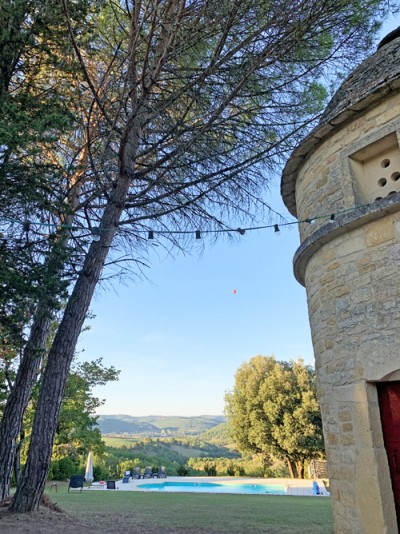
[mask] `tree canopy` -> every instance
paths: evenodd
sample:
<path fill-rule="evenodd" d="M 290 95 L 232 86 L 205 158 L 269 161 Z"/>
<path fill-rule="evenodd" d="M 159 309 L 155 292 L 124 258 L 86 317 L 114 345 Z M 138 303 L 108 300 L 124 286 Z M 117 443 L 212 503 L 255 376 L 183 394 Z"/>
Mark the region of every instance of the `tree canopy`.
<path fill-rule="evenodd" d="M 302 360 L 287 362 L 277 362 L 273 356 L 257 356 L 242 364 L 236 373 L 234 388 L 226 394 L 226 413 L 234 442 L 240 451 L 264 455 L 268 459 L 270 455 L 287 462 L 291 476 L 304 477 L 304 461 L 324 455 L 324 443 L 322 429 L 322 421 L 316 391 L 316 378 L 314 370 L 309 366 L 304 365 Z"/>

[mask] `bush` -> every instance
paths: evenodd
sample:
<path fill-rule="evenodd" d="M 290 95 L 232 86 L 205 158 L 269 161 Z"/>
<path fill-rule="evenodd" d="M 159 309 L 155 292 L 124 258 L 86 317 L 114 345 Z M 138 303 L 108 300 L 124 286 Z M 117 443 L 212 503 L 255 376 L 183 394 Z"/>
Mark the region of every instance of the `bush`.
<path fill-rule="evenodd" d="M 50 468 L 49 477 L 50 480 L 62 480 L 69 479 L 73 474 L 77 474 L 79 468 L 78 464 L 69 457 L 64 457 L 57 460 L 52 461 Z"/>
<path fill-rule="evenodd" d="M 93 478 L 95 481 L 106 480 L 108 479 L 109 475 L 108 469 L 107 466 L 103 465 L 95 465 L 93 468 Z"/>
<path fill-rule="evenodd" d="M 189 470 L 187 466 L 183 465 L 179 465 L 177 468 L 177 474 L 180 476 L 188 476 L 189 472 Z"/>

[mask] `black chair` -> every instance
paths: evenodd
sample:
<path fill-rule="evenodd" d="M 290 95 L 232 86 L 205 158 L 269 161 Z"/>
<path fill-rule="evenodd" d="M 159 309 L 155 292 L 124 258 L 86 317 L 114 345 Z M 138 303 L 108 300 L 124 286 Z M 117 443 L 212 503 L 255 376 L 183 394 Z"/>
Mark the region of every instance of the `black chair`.
<path fill-rule="evenodd" d="M 152 467 L 150 466 L 146 466 L 142 477 L 145 479 L 148 478 L 152 478 L 153 473 L 152 472 Z"/>
<path fill-rule="evenodd" d="M 158 472 L 153 475 L 153 477 L 160 478 L 165 478 L 167 477 L 166 473 L 166 469 L 165 466 L 161 466 L 158 468 Z"/>
<path fill-rule="evenodd" d="M 84 482 L 85 479 L 83 475 L 72 475 L 69 481 L 68 492 L 72 489 L 80 489 L 80 491 L 82 491 Z"/>
<path fill-rule="evenodd" d="M 115 481 L 107 481 L 107 490 L 114 490 L 116 489 L 116 485 Z"/>
<path fill-rule="evenodd" d="M 133 470 L 132 475 L 132 479 L 139 479 L 141 478 L 140 467 L 135 467 Z"/>

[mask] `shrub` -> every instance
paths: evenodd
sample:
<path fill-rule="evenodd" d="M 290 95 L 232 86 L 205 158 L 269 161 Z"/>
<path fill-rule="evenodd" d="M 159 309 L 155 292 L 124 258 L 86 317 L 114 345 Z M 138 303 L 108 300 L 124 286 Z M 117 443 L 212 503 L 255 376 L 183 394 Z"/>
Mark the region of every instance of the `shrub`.
<path fill-rule="evenodd" d="M 49 474 L 49 479 L 54 480 L 63 480 L 68 479 L 74 474 L 76 474 L 79 469 L 78 464 L 69 457 L 64 457 L 57 460 L 52 461 Z"/>
<path fill-rule="evenodd" d="M 103 465 L 95 465 L 93 468 L 93 477 L 95 481 L 106 480 L 109 476 L 109 472 L 107 466 Z"/>
<path fill-rule="evenodd" d="M 183 465 L 179 465 L 177 468 L 177 474 L 180 476 L 188 476 L 189 472 L 189 470 L 187 466 Z"/>

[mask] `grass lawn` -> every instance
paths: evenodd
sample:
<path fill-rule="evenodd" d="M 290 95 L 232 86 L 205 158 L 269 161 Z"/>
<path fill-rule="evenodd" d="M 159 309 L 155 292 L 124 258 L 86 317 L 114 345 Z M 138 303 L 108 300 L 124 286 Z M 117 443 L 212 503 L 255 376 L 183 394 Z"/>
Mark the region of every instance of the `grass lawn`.
<path fill-rule="evenodd" d="M 58 492 L 48 491 L 48 495 L 69 514 L 84 521 L 101 526 L 102 519 L 108 523 L 113 517 L 126 523 L 142 527 L 146 533 L 146 526 L 153 531 L 165 532 L 165 527 L 183 532 L 259 534 L 257 533 L 286 534 L 333 534 L 331 505 L 330 498 L 251 495 L 230 495 L 175 493 L 149 493 L 122 491 L 88 491 L 80 492 L 75 490 L 68 493 L 66 484 L 58 483 Z"/>

